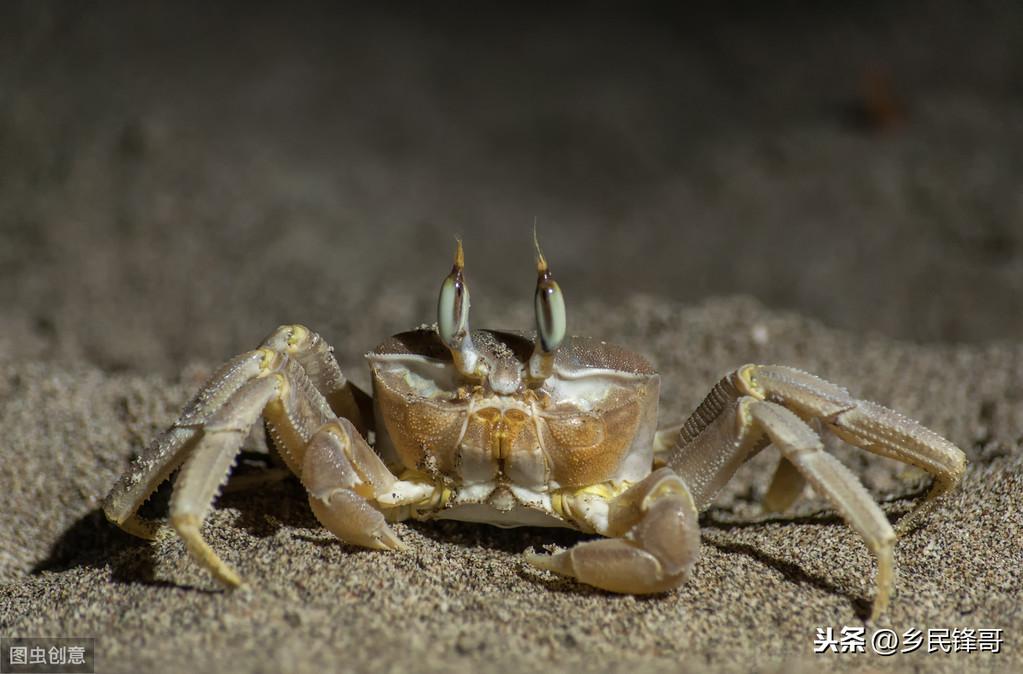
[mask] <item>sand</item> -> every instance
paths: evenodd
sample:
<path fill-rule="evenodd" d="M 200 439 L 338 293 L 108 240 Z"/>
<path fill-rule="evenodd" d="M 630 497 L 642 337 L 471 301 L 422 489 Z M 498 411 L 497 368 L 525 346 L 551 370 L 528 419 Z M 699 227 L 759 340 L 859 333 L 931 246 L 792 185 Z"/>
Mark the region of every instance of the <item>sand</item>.
<path fill-rule="evenodd" d="M 812 655 L 816 627 L 863 626 L 872 594 L 873 563 L 863 543 L 811 492 L 788 514 L 763 517 L 757 504 L 775 456 L 771 449 L 738 473 L 716 506 L 702 516 L 703 554 L 688 585 L 665 596 L 642 599 L 605 594 L 531 569 L 522 562 L 523 549 L 580 540 L 573 532 L 536 529 L 506 530 L 457 522 L 398 525 L 395 529 L 411 549 L 402 555 L 361 551 L 339 543 L 317 526 L 298 485 L 291 482 L 222 497 L 205 530 L 210 543 L 250 582 L 248 591 L 223 592 L 193 564 L 174 536 L 149 544 L 120 533 L 104 521 L 97 506 L 133 452 L 169 421 L 210 365 L 195 364 L 173 379 L 32 362 L 6 363 L 0 377 L 0 426 L 6 430 L 0 465 L 3 555 L 0 559 L 0 632 L 6 635 L 95 635 L 101 671 L 477 671 L 564 671 L 584 666 L 595 671 L 717 671 L 831 666 L 956 671 L 1023 668 L 1017 635 L 1023 627 L 1020 609 L 1023 467 L 1019 446 L 1023 415 L 1018 400 L 1023 373 L 1023 349 L 1016 347 L 919 347 L 882 338 L 859 338 L 737 297 L 691 307 L 638 296 L 612 311 L 590 301 L 575 312 L 577 324 L 647 352 L 664 374 L 663 418 L 680 418 L 730 366 L 747 361 L 784 362 L 810 369 L 918 418 L 964 448 L 972 462 L 960 488 L 897 547 L 898 583 L 891 610 L 876 626 L 906 628 L 1002 628 L 1007 636 L 1002 654 Z M 839 451 L 896 518 L 927 483 L 917 471 L 851 450 Z M 353 347 L 341 347 L 342 361 L 358 366 Z"/>

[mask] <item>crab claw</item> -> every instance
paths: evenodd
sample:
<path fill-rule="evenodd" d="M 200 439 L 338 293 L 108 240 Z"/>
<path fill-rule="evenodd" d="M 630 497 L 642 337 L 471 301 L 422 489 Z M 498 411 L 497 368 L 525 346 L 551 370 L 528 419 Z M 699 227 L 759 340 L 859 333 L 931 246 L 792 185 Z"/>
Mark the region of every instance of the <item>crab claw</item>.
<path fill-rule="evenodd" d="M 310 440 L 303 462 L 302 479 L 309 493 L 309 504 L 322 525 L 343 541 L 368 548 L 398 550 L 406 548 L 387 523 L 382 513 L 371 503 L 377 495 L 389 489 L 394 484 L 394 478 L 350 422 L 344 419 L 337 419 L 322 427 Z"/>
<path fill-rule="evenodd" d="M 567 549 L 559 549 L 550 554 L 525 553 L 528 564 L 610 592 L 630 594 L 649 594 L 666 592 L 684 583 L 699 555 L 700 541 L 697 510 L 685 483 L 669 468 L 661 468 L 634 485 L 611 504 L 608 534 L 621 531 L 620 537 L 584 542 Z"/>

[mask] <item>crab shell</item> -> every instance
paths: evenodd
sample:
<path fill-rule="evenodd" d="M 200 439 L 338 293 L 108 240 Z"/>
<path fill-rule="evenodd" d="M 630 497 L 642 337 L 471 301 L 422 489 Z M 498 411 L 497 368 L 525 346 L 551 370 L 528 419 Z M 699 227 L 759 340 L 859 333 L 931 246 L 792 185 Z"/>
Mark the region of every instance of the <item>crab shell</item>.
<path fill-rule="evenodd" d="M 377 434 L 377 451 L 394 472 L 423 476 L 453 493 L 449 503 L 432 517 L 486 522 L 506 526 L 529 525 L 570 526 L 551 506 L 551 493 L 607 483 L 634 483 L 650 473 L 659 393 L 659 375 L 642 356 L 616 345 L 584 337 L 568 337 L 557 352 L 552 375 L 534 388 L 528 384 L 527 365 L 534 348 L 534 337 L 519 333 L 485 330 L 472 330 L 471 339 L 485 365 L 485 374 L 479 382 L 465 382 L 456 369 L 451 354 L 434 329 L 423 328 L 393 336 L 367 355 L 372 375 Z"/>

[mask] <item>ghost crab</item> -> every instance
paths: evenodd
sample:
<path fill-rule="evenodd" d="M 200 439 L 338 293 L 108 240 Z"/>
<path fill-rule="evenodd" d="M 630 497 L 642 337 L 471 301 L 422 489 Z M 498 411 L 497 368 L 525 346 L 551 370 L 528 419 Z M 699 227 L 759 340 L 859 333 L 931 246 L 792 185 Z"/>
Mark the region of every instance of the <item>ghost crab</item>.
<path fill-rule="evenodd" d="M 468 328 L 469 296 L 460 241 L 452 270 L 441 285 L 437 325 L 397 334 L 368 354 L 374 393 L 372 400 L 346 380 L 324 339 L 303 325 L 281 326 L 257 349 L 230 359 L 201 389 L 174 424 L 143 452 L 103 503 L 106 517 L 128 532 L 151 539 L 157 527 L 135 513 L 159 485 L 179 469 L 170 505 L 170 523 L 194 558 L 223 584 L 234 587 L 243 583 L 202 538 L 200 528 L 251 427 L 262 418 L 283 461 L 305 486 L 313 514 L 339 539 L 362 547 L 397 550 L 404 547 L 387 521 L 452 519 L 508 526 L 563 526 L 607 537 L 548 554 L 526 553 L 529 564 L 614 593 L 664 593 L 684 583 L 699 553 L 698 514 L 743 463 L 771 443 L 780 449 L 781 459 L 763 504 L 779 512 L 795 502 L 808 481 L 865 541 L 878 562 L 873 617 L 885 610 L 894 582 L 893 549 L 898 534 L 858 479 L 823 448 L 820 433 L 826 432 L 867 451 L 917 466 L 934 476 L 931 491 L 899 525 L 902 532 L 960 479 L 966 463 L 963 452 L 939 435 L 883 406 L 851 397 L 845 389 L 807 373 L 785 366 L 745 365 L 723 377 L 683 425 L 657 431 L 659 376 L 644 358 L 624 348 L 590 338 L 567 337 L 564 297 L 537 245 L 536 335 Z"/>

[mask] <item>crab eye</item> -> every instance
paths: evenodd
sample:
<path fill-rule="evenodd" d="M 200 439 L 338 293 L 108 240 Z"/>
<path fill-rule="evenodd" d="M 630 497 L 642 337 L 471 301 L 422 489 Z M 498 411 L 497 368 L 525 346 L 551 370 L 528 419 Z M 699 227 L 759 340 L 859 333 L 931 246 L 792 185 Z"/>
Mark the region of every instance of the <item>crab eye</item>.
<path fill-rule="evenodd" d="M 455 264 L 450 274 L 445 278 L 440 291 L 438 302 L 438 328 L 442 341 L 450 347 L 455 348 L 467 332 L 467 324 L 469 305 L 469 295 L 463 273 L 463 257 L 461 244 L 459 240 L 456 256 Z"/>
<path fill-rule="evenodd" d="M 541 386 L 554 372 L 555 353 L 565 338 L 567 322 L 564 298 L 560 288 L 552 274 L 540 248 L 534 224 L 534 244 L 536 248 L 538 278 L 534 300 L 537 334 L 533 353 L 528 362 L 528 385 L 534 388 Z"/>
<path fill-rule="evenodd" d="M 438 332 L 442 341 L 450 351 L 455 367 L 462 376 L 469 379 L 477 379 L 486 376 L 487 368 L 475 348 L 468 326 L 468 316 L 470 303 L 468 289 L 463 275 L 464 257 L 461 241 L 458 240 L 454 265 L 451 272 L 443 281 L 438 300 Z"/>
<path fill-rule="evenodd" d="M 565 337 L 566 331 L 566 311 L 563 293 L 544 262 L 540 269 L 535 296 L 535 309 L 537 329 L 541 347 L 544 352 L 549 353 L 556 351 Z"/>

